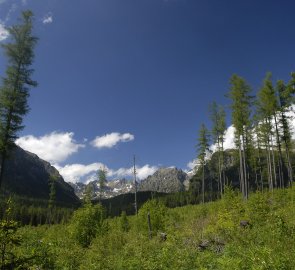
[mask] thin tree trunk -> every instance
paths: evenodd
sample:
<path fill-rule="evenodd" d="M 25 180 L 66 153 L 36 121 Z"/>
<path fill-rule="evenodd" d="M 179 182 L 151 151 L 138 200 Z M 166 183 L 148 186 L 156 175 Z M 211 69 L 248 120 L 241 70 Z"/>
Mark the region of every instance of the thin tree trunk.
<path fill-rule="evenodd" d="M 261 190 L 262 192 L 264 187 L 263 184 L 263 180 L 262 171 L 261 156 L 261 150 L 260 145 L 258 137 L 257 139 L 258 155 L 259 168 L 260 178 L 261 186 Z"/>
<path fill-rule="evenodd" d="M 293 174 L 292 165 L 290 159 L 290 155 L 289 148 L 290 150 L 289 144 L 287 139 L 288 135 L 286 130 L 286 126 L 283 124 L 288 122 L 287 121 L 285 114 L 282 111 L 281 113 L 282 120 L 283 126 L 283 134 L 284 142 L 286 150 L 286 155 L 288 166 L 288 179 L 290 188 L 292 186 L 293 178 Z"/>
<path fill-rule="evenodd" d="M 281 144 L 279 132 L 278 127 L 277 119 L 276 115 L 274 115 L 275 127 L 277 142 L 278 151 L 279 155 L 279 170 L 280 184 L 280 188 L 284 187 L 283 186 L 284 177 L 283 168 L 283 161 L 281 148 Z"/>
<path fill-rule="evenodd" d="M 276 166 L 275 159 L 274 148 L 272 140 L 272 135 L 271 137 L 271 154 L 273 167 L 274 179 L 274 187 L 277 187 L 277 179 Z"/>
<path fill-rule="evenodd" d="M 269 146 L 269 142 L 268 141 L 267 152 L 267 158 L 268 170 L 268 174 L 269 190 L 272 191 L 273 189 L 273 180 L 272 173 L 271 158 L 270 150 Z"/>
<path fill-rule="evenodd" d="M 288 166 L 289 182 L 289 187 L 292 187 L 293 180 L 293 176 L 292 165 L 290 159 L 289 149 L 287 147 L 286 150 L 286 154 L 288 162 Z"/>
<path fill-rule="evenodd" d="M 222 164 L 222 171 L 223 187 L 223 192 L 225 189 L 226 183 L 225 168 L 224 152 L 224 147 L 223 143 L 224 139 L 222 136 L 221 143 L 221 150 L 222 156 L 221 154 L 222 161 L 221 166 Z"/>
<path fill-rule="evenodd" d="M 222 197 L 223 191 L 222 178 L 221 165 L 221 161 L 220 146 L 220 141 L 218 137 L 218 163 L 219 173 L 219 177 L 220 193 L 220 197 Z"/>
<path fill-rule="evenodd" d="M 242 153 L 241 146 L 241 142 L 239 142 L 239 151 L 240 167 L 240 176 L 241 190 L 244 198 L 245 200 L 245 187 L 244 176 L 243 171 L 244 173 L 243 166 Z"/>
<path fill-rule="evenodd" d="M 248 185 L 249 181 L 248 180 L 248 176 L 246 164 L 246 152 L 245 154 L 246 148 L 245 138 L 246 137 L 242 136 L 243 150 L 242 152 L 243 156 L 243 165 L 244 173 L 244 177 L 245 195 L 247 200 L 248 196 Z"/>
<path fill-rule="evenodd" d="M 203 170 L 202 185 L 202 202 L 204 205 L 205 199 L 205 193 L 204 195 L 205 191 L 205 171 L 204 167 L 205 167 L 203 162 Z"/>

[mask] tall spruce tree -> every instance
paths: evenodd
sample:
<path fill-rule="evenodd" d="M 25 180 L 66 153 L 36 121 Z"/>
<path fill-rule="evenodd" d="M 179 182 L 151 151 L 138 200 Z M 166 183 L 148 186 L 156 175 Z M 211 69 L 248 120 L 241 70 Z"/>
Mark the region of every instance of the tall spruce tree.
<path fill-rule="evenodd" d="M 206 159 L 206 155 L 209 150 L 209 145 L 210 137 L 209 132 L 205 125 L 203 123 L 199 131 L 198 143 L 197 145 L 198 159 L 202 167 L 202 203 L 206 202 L 205 201 L 205 171 Z"/>
<path fill-rule="evenodd" d="M 7 28 L 10 35 L 10 42 L 1 45 L 2 46 L 8 59 L 8 64 L 4 78 L 0 90 L 0 150 L 1 156 L 0 187 L 1 187 L 5 165 L 5 161 L 9 152 L 14 145 L 14 142 L 17 137 L 17 133 L 24 127 L 22 124 L 24 115 L 28 114 L 29 108 L 27 101 L 29 94 L 30 87 L 34 87 L 37 86 L 36 81 L 32 80 L 31 76 L 34 70 L 31 67 L 34 57 L 34 48 L 38 39 L 32 34 L 33 22 L 33 13 L 30 11 L 24 11 L 22 14 L 22 18 L 21 23 Z"/>
<path fill-rule="evenodd" d="M 252 96 L 250 95 L 251 89 L 250 87 L 244 79 L 236 75 L 233 75 L 230 80 L 230 90 L 227 96 L 231 99 L 232 119 L 232 123 L 235 129 L 235 143 L 237 148 L 239 152 L 239 163 L 240 185 L 243 196 L 246 200 L 248 198 L 248 194 L 249 176 L 247 168 L 248 167 L 246 153 L 247 145 L 250 141 L 248 137 L 249 135 L 249 130 L 251 126 L 251 119 L 250 121 L 251 114 Z"/>

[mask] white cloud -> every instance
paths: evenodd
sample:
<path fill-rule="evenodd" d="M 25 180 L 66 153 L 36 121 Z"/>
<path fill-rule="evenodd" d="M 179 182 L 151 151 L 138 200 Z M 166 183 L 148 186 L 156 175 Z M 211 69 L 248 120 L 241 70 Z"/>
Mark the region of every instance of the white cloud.
<path fill-rule="evenodd" d="M 53 132 L 40 137 L 36 137 L 32 135 L 28 135 L 20 138 L 16 140 L 16 144 L 26 150 L 36 154 L 41 158 L 52 163 L 57 163 L 65 161 L 69 156 L 77 152 L 81 148 L 86 145 L 75 143 L 77 142 L 73 139 L 74 133 L 72 132 L 68 132 L 64 133 L 60 132 Z"/>
<path fill-rule="evenodd" d="M 190 168 L 188 169 L 193 170 L 198 164 L 198 163 L 197 159 L 195 159 L 193 160 L 188 163 L 187 164 L 187 168 Z"/>
<path fill-rule="evenodd" d="M 144 179 L 150 175 L 151 175 L 159 168 L 156 166 L 151 166 L 148 164 L 145 165 L 141 167 L 136 166 L 136 175 L 139 180 L 143 180 Z M 117 170 L 115 170 L 109 171 L 109 175 L 117 178 L 130 177 L 134 176 L 133 175 L 133 167 L 129 168 L 121 168 Z"/>
<path fill-rule="evenodd" d="M 5 28 L 4 24 L 1 23 L 1 20 L 0 23 L 0 42 L 8 38 L 9 34 L 9 33 Z"/>
<path fill-rule="evenodd" d="M 42 23 L 45 24 L 51 24 L 53 21 L 53 17 L 52 13 L 50 13 L 46 14 L 43 18 Z"/>
<path fill-rule="evenodd" d="M 116 170 L 111 169 L 101 163 L 97 162 L 98 163 L 87 164 L 89 165 L 79 164 L 69 164 L 62 167 L 58 165 L 55 166 L 63 177 L 65 181 L 70 182 L 80 182 L 87 183 L 96 179 L 95 172 L 101 168 L 105 168 L 107 172 L 107 177 L 113 178 L 124 178 L 133 177 L 133 168 L 120 168 Z M 151 166 L 147 164 L 141 167 L 136 167 L 138 181 L 144 179 L 148 176 L 153 174 L 158 168 L 155 166 Z"/>
<path fill-rule="evenodd" d="M 114 133 L 107 134 L 103 136 L 97 136 L 91 143 L 91 145 L 97 148 L 111 148 L 118 144 L 120 142 L 128 142 L 134 140 L 134 135 L 127 133 L 121 134 L 116 132 L 112 132 Z"/>
<path fill-rule="evenodd" d="M 235 129 L 232 124 L 231 126 L 230 126 L 226 129 L 224 139 L 224 145 L 223 143 L 224 150 L 229 149 L 234 149 L 235 147 L 235 138 L 234 132 L 235 134 Z M 210 147 L 210 150 L 214 152 L 217 150 L 217 146 L 216 144 L 212 144 Z"/>
<path fill-rule="evenodd" d="M 74 183 L 83 181 L 84 182 L 89 182 L 89 178 L 93 178 L 93 174 L 98 170 L 104 166 L 102 163 L 93 163 L 88 165 L 78 164 L 74 164 L 66 165 L 63 167 L 61 167 L 57 165 L 55 166 L 63 177 L 65 181 Z"/>
<path fill-rule="evenodd" d="M 149 176 L 150 175 L 154 174 L 158 168 L 155 166 L 151 166 L 147 164 L 142 167 L 137 168 L 137 178 L 141 180 L 142 180 Z"/>

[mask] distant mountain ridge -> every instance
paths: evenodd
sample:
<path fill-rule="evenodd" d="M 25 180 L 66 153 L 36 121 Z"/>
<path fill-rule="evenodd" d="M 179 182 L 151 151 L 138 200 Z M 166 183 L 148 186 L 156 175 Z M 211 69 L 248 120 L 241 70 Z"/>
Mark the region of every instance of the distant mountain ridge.
<path fill-rule="evenodd" d="M 189 181 L 190 176 L 182 170 L 172 167 L 174 168 L 161 168 L 154 173 L 138 183 L 137 189 L 140 193 L 140 191 L 150 191 L 162 193 L 171 193 L 183 191 L 188 189 Z M 93 199 L 98 199 L 102 194 L 102 199 L 111 198 L 118 195 L 129 193 L 134 193 L 134 184 L 132 180 L 120 179 L 108 181 L 102 193 L 100 194 L 99 181 L 92 181 L 87 184 L 79 183 L 69 183 L 74 189 L 76 194 L 79 198 L 83 198 L 86 188 L 90 186 L 92 190 L 93 194 Z"/>
<path fill-rule="evenodd" d="M 120 179 L 109 181 L 107 182 L 102 192 L 100 192 L 100 190 L 99 181 L 95 180 L 96 181 L 92 181 L 87 184 L 81 183 L 80 182 L 76 183 L 69 183 L 73 188 L 77 196 L 81 199 L 84 197 L 86 189 L 91 186 L 92 195 L 92 199 L 96 199 L 100 198 L 100 196 L 105 199 L 107 198 L 111 198 L 118 195 L 123 194 L 130 193 L 133 189 L 133 183 L 123 178 L 124 179 Z"/>
<path fill-rule="evenodd" d="M 65 182 L 63 178 L 59 173 L 57 169 L 55 168 L 48 162 L 39 158 L 36 154 L 26 151 L 16 145 L 10 153 L 5 163 L 2 189 L 5 195 L 14 194 L 22 197 L 26 197 L 45 201 L 49 199 L 50 185 L 49 186 L 51 176 L 55 178 L 55 188 L 56 192 L 55 199 L 57 204 L 70 207 L 79 205 L 80 203 L 79 198 L 75 195 L 74 190 L 69 184 Z"/>
<path fill-rule="evenodd" d="M 138 190 L 141 191 L 152 191 L 164 193 L 171 193 L 183 191 L 186 189 L 187 184 L 188 180 L 188 176 L 187 173 L 186 173 L 181 170 L 174 167 L 170 168 L 161 168 L 154 173 L 153 175 L 149 176 L 145 179 L 139 183 Z"/>

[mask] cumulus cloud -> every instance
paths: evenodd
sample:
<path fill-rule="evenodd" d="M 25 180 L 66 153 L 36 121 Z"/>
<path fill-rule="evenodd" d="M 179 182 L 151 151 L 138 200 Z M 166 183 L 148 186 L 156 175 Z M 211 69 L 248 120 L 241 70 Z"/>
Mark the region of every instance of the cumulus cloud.
<path fill-rule="evenodd" d="M 63 177 L 65 181 L 74 183 L 77 182 L 88 182 L 92 179 L 94 181 L 93 176 L 95 172 L 105 166 L 101 163 L 94 163 L 86 165 L 80 164 L 74 164 L 66 165 L 63 167 L 61 167 L 57 165 L 55 166 Z"/>
<path fill-rule="evenodd" d="M 121 142 L 128 142 L 134 140 L 134 135 L 127 133 L 121 134 L 116 132 L 112 132 L 114 133 L 107 134 L 103 136 L 97 136 L 91 143 L 91 145 L 97 148 L 111 148 Z"/>
<path fill-rule="evenodd" d="M 16 144 L 28 151 L 32 152 L 36 154 L 41 158 L 52 163 L 57 163 L 65 161 L 72 154 L 77 152 L 81 148 L 86 146 L 82 144 L 78 144 L 73 138 L 75 133 L 69 132 L 64 133 L 60 132 L 53 132 L 40 137 L 36 137 L 32 135 L 23 136 L 16 140 Z"/>
<path fill-rule="evenodd" d="M 150 175 L 151 175 L 159 168 L 156 166 L 151 166 L 148 164 L 145 165 L 141 167 L 136 166 L 136 175 L 139 180 L 143 180 L 144 179 Z M 110 176 L 112 176 L 118 178 L 129 177 L 133 176 L 133 167 L 129 168 L 121 168 L 117 170 L 111 171 L 109 172 Z"/>
<path fill-rule="evenodd" d="M 234 137 L 235 129 L 232 124 L 231 126 L 230 126 L 226 129 L 224 138 L 224 142 L 223 147 L 224 145 L 224 150 L 228 149 L 232 149 L 235 148 L 235 142 Z M 217 146 L 216 144 L 212 144 L 210 147 L 210 150 L 214 152 L 217 150 Z"/>
<path fill-rule="evenodd" d="M 187 167 L 189 170 L 193 170 L 198 164 L 198 163 L 197 159 L 195 159 L 187 163 Z"/>
<path fill-rule="evenodd" d="M 3 23 L 2 24 L 0 20 L 0 42 L 8 38 L 9 34 L 9 33 L 6 29 Z"/>
<path fill-rule="evenodd" d="M 232 149 L 235 148 L 234 137 L 235 128 L 231 125 L 226 129 L 224 139 L 224 150 L 228 149 Z M 188 172 L 191 172 L 196 169 L 199 164 L 198 159 L 195 159 L 187 163 L 187 167 L 189 169 L 184 171 Z M 211 152 L 207 152 L 206 157 L 206 159 L 210 159 L 211 157 L 212 152 L 218 151 L 217 150 L 217 146 L 216 144 L 212 144 L 209 148 Z"/>
<path fill-rule="evenodd" d="M 119 178 L 124 178 L 133 177 L 133 168 L 120 168 L 116 170 L 108 168 L 108 167 L 101 163 L 97 162 L 98 163 L 86 164 L 88 165 L 80 164 L 69 164 L 62 167 L 58 165 L 55 166 L 63 177 L 65 181 L 74 183 L 79 182 L 87 183 L 96 179 L 95 173 L 101 168 L 105 168 L 107 172 L 107 177 L 112 179 Z M 137 174 L 137 178 L 140 180 L 144 179 L 148 176 L 153 174 L 158 168 L 155 166 L 151 166 L 147 164 L 141 167 L 136 167 Z"/>
<path fill-rule="evenodd" d="M 50 13 L 46 14 L 43 18 L 42 23 L 45 24 L 51 24 L 53 21 L 53 17 L 52 13 Z"/>

